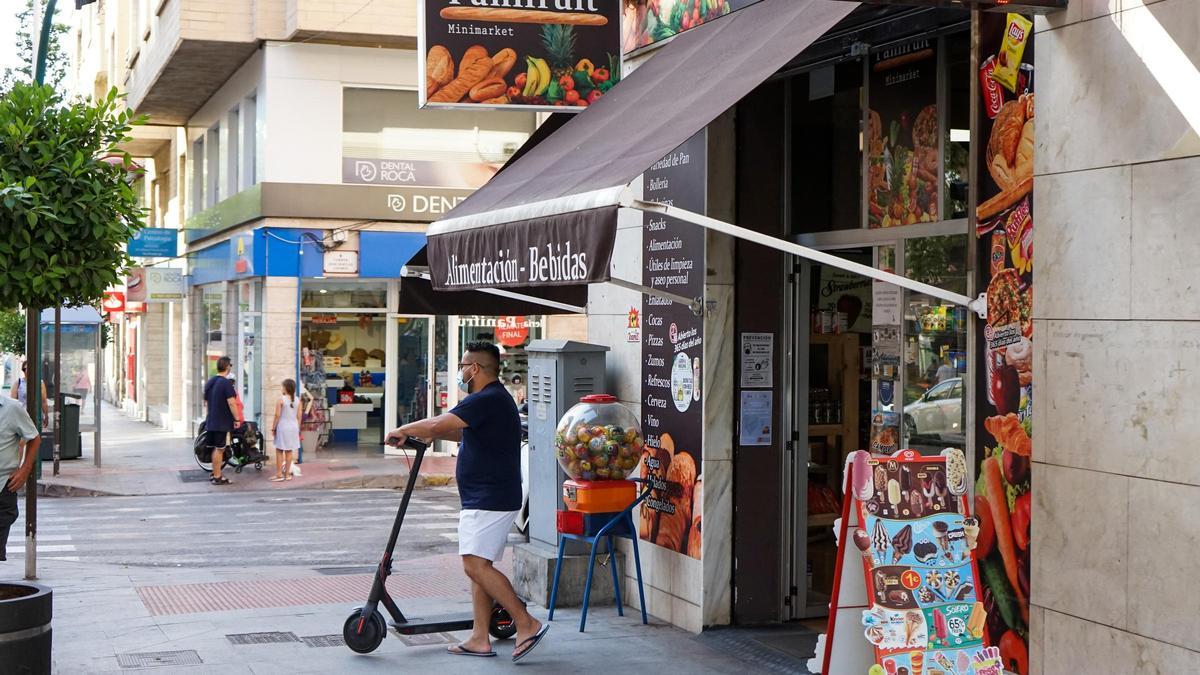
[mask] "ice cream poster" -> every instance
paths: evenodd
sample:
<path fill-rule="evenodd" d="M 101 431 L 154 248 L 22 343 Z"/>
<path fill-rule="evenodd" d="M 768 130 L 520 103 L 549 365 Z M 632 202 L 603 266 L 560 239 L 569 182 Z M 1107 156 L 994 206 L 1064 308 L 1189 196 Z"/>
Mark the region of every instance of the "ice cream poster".
<path fill-rule="evenodd" d="M 862 633 L 876 653 L 871 675 L 1000 675 L 1000 659 L 992 656 L 987 644 L 986 613 L 981 598 L 974 554 L 980 530 L 979 523 L 968 511 L 966 460 L 961 450 L 949 449 L 939 456 L 923 456 L 908 450 L 889 456 L 873 456 L 861 451 L 853 455 L 851 462 L 852 491 L 859 524 L 847 537 L 861 554 L 869 605 L 862 613 Z"/>

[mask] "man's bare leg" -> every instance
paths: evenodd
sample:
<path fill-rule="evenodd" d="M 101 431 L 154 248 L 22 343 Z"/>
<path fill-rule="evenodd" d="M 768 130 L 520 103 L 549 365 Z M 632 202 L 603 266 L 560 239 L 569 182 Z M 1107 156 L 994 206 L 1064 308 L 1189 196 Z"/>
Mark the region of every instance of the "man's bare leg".
<path fill-rule="evenodd" d="M 488 630 L 494 601 L 478 583 L 472 581 L 472 598 L 474 623 L 470 637 L 462 643 L 462 647 L 470 651 L 486 653 L 492 651 L 491 639 Z"/>
<path fill-rule="evenodd" d="M 515 621 L 517 629 L 516 644 L 520 645 L 523 641 L 531 637 L 541 628 L 542 624 L 528 612 L 516 594 L 508 578 L 495 569 L 491 561 L 477 556 L 463 555 L 464 571 L 489 599 L 494 599 L 504 607 Z M 476 616 L 476 626 L 474 630 L 479 630 L 479 607 L 477 597 L 473 594 Z M 486 635 L 487 617 L 483 622 L 483 629 Z M 487 605 L 489 616 L 491 603 Z"/>
<path fill-rule="evenodd" d="M 223 461 L 224 448 L 213 449 L 211 458 L 212 466 L 212 474 L 214 479 L 220 479 L 222 476 L 221 472 Z"/>

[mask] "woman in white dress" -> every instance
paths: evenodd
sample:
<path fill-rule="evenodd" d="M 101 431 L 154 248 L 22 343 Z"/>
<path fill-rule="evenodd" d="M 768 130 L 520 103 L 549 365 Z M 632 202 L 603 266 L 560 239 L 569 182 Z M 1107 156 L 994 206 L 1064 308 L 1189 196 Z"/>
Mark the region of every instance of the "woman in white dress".
<path fill-rule="evenodd" d="M 277 474 L 268 480 L 274 482 L 292 480 L 292 465 L 294 454 L 300 447 L 300 427 L 301 405 L 296 393 L 296 383 L 291 379 L 285 379 L 282 384 L 282 393 L 276 404 L 273 428 L 273 441 L 276 452 Z"/>

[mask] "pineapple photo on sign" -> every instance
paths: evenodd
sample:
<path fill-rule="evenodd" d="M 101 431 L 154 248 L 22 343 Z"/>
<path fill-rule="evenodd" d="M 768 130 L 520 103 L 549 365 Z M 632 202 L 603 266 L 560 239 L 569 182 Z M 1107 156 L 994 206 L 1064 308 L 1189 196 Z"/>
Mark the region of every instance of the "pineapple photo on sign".
<path fill-rule="evenodd" d="M 579 112 L 603 97 L 620 80 L 620 3 L 610 0 L 422 0 L 420 22 L 419 66 L 426 78 L 420 93 L 421 107 L 460 108 L 510 106 L 559 112 Z"/>

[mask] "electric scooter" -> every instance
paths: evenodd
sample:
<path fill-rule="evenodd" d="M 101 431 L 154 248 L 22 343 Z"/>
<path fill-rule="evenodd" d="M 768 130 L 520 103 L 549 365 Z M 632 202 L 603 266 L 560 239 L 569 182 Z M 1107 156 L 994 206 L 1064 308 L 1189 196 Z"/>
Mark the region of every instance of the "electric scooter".
<path fill-rule="evenodd" d="M 385 636 L 389 625 L 379 608 L 380 603 L 392 617 L 391 627 L 400 634 L 408 635 L 469 630 L 473 628 L 473 617 L 469 614 L 460 614 L 411 618 L 404 615 L 386 589 L 385 582 L 391 571 L 392 555 L 415 485 L 421 464 L 428 445 L 410 437 L 404 445 L 416 452 L 407 483 L 382 559 L 376 570 L 372 587 L 365 605 L 354 609 L 343 625 L 343 637 L 346 644 L 354 653 L 367 654 L 378 648 Z M 516 623 L 503 607 L 497 603 L 493 608 L 489 624 L 489 634 L 498 639 L 509 639 L 516 633 Z"/>

